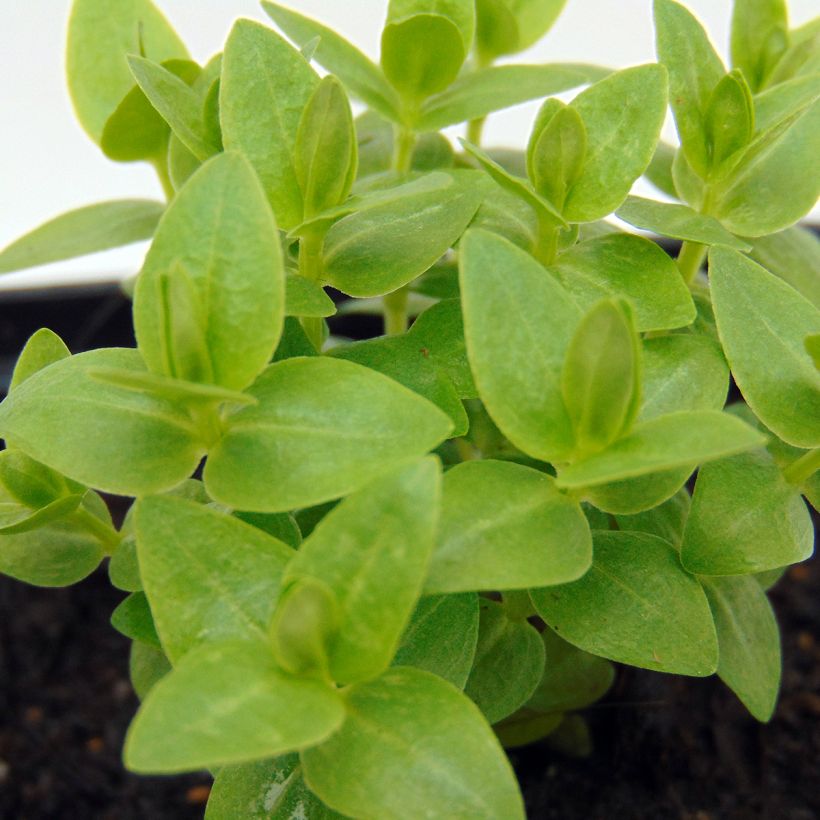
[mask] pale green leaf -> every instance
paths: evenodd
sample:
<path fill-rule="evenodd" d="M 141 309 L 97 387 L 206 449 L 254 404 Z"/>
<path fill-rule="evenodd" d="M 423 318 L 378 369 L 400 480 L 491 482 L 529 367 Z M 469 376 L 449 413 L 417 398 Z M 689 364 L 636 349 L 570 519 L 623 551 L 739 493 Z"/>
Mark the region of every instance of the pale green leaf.
<path fill-rule="evenodd" d="M 9 391 L 13 390 L 35 373 L 56 362 L 69 357 L 71 354 L 67 347 L 60 337 L 52 331 L 46 328 L 42 328 L 34 333 L 26 342 L 16 362 L 9 387 Z"/>
<path fill-rule="evenodd" d="M 684 466 L 658 472 L 652 472 L 638 477 L 614 481 L 586 488 L 584 492 L 585 497 L 600 510 L 615 515 L 634 515 L 653 509 L 667 501 L 680 491 L 698 465 L 690 462 Z"/>
<path fill-rule="evenodd" d="M 123 635 L 157 649 L 162 648 L 157 634 L 148 600 L 143 592 L 139 591 L 131 594 L 122 601 L 114 610 L 111 617 L 111 625 Z"/>
<path fill-rule="evenodd" d="M 286 299 L 285 306 L 285 315 L 293 316 L 318 317 L 322 318 L 334 315 L 336 311 L 333 301 L 320 285 L 298 274 L 288 274 L 285 278 Z"/>
<path fill-rule="evenodd" d="M 142 642 L 134 641 L 131 645 L 129 661 L 129 674 L 134 691 L 140 700 L 144 700 L 150 690 L 157 682 L 171 671 L 171 666 L 165 655 L 161 651 Z"/>
<path fill-rule="evenodd" d="M 742 70 L 752 89 L 756 91 L 764 86 L 767 78 L 788 46 L 788 23 L 787 6 L 785 0 L 734 0 L 731 31 L 731 56 L 733 66 Z"/>
<path fill-rule="evenodd" d="M 477 21 L 476 38 L 476 48 L 483 61 L 525 50 L 536 43 L 552 26 L 566 4 L 566 0 L 479 0 L 476 4 Z"/>

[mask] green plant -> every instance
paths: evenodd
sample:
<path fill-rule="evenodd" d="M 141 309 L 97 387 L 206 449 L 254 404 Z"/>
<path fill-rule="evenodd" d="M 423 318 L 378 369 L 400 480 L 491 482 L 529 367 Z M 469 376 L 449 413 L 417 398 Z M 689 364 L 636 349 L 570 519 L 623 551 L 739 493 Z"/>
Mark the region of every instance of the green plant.
<path fill-rule="evenodd" d="M 74 0 L 68 43 L 69 82 L 78 118 L 109 158 L 154 164 L 170 202 L 106 202 L 56 218 L 1 252 L 2 272 L 154 237 L 133 293 L 137 350 L 103 349 L 72 355 L 53 333 L 42 329 L 24 346 L 0 418 L 7 449 L 0 454 L 0 570 L 29 583 L 56 587 L 81 580 L 106 557 L 112 584 L 129 593 L 111 620 L 132 642 L 132 678 L 143 702 L 126 739 L 125 764 L 139 773 L 210 769 L 217 775 L 206 817 L 511 818 L 524 816 L 521 798 L 502 748 L 579 730 L 573 713 L 603 696 L 612 682 L 614 661 L 670 673 L 721 676 L 759 721 L 773 713 L 780 675 L 779 637 L 765 589 L 813 550 L 809 502 L 820 500 L 819 241 L 794 223 L 814 206 L 820 189 L 820 23 L 790 30 L 781 0 L 735 0 L 729 72 L 693 16 L 673 0 L 655 0 L 659 63 L 613 72 L 585 65 L 493 65 L 495 58 L 523 50 L 551 26 L 562 0 L 390 0 L 379 68 L 336 33 L 274 3 L 262 5 L 295 46 L 258 22 L 237 21 L 221 54 L 199 67 L 149 0 Z M 526 152 L 481 150 L 481 121 L 495 109 L 588 84 L 570 103 L 548 98 L 539 111 Z M 387 335 L 357 343 L 329 337 L 325 320 L 337 311 L 326 285 L 352 297 L 345 310 L 383 308 Z M 652 242 L 601 220 L 614 213 L 626 223 L 684 242 L 676 263 Z M 122 527 L 115 529 L 98 491 L 137 498 Z M 680 149 L 657 142 L 669 100 L 681 138 Z M 643 173 L 675 204 L 628 195 Z M 471 138 L 457 154 L 438 129 L 465 121 Z M 725 408 L 731 370 L 743 399 Z M 368 106 L 354 120 L 347 94 Z M 334 73 L 320 79 L 312 61 Z"/>

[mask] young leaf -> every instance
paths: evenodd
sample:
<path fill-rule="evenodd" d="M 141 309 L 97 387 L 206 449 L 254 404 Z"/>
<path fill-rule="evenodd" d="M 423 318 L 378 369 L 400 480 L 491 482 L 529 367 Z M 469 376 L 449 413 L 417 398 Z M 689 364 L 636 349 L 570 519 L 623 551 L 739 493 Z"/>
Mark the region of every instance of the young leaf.
<path fill-rule="evenodd" d="M 424 459 L 387 474 L 350 496 L 326 516 L 302 545 L 287 568 L 283 583 L 288 584 L 305 579 L 321 580 L 335 596 L 338 604 L 338 628 L 329 645 L 330 678 L 342 684 L 372 678 L 388 667 L 420 595 L 433 547 L 434 531 L 438 513 L 439 483 L 438 465 L 433 459 Z"/>
<path fill-rule="evenodd" d="M 700 411 L 681 411 L 658 417 L 635 426 L 630 434 L 620 439 L 605 450 L 561 470 L 557 479 L 558 487 L 567 489 L 598 485 L 715 459 L 752 449 L 765 443 L 765 439 L 748 425 L 725 413 L 704 410 Z"/>
<path fill-rule="evenodd" d="M 566 4 L 566 0 L 479 0 L 476 4 L 477 23 L 476 34 L 476 48 L 483 63 L 499 57 L 525 50 L 542 38 L 552 26 Z"/>
<path fill-rule="evenodd" d="M 442 513 L 438 539 L 425 588 L 429 592 L 450 592 L 498 588 L 516 589 L 565 583 L 581 576 L 590 566 L 592 544 L 588 526 L 578 504 L 556 490 L 554 481 L 549 475 L 518 464 L 488 460 L 463 462 L 447 472 L 443 482 Z"/>
<path fill-rule="evenodd" d="M 704 124 L 709 156 L 710 174 L 712 178 L 721 178 L 730 172 L 739 155 L 748 145 L 752 138 L 755 128 L 754 113 L 754 102 L 749 87 L 740 71 L 734 70 L 722 78 L 715 87 L 707 104 L 704 115 Z"/>
<path fill-rule="evenodd" d="M 350 215 L 335 223 L 327 235 L 324 247 L 323 280 L 344 292 L 355 297 L 375 296 L 391 292 L 411 281 L 432 266 L 460 237 L 473 217 L 480 203 L 480 195 L 470 188 L 452 181 L 438 190 L 421 191 Z"/>
<path fill-rule="evenodd" d="M 657 202 L 639 197 L 629 196 L 621 207 L 617 209 L 616 216 L 635 227 L 665 236 L 707 245 L 724 245 L 740 251 L 747 251 L 751 248 L 747 243 L 731 234 L 713 217 L 701 214 L 683 204 Z"/>
<path fill-rule="evenodd" d="M 781 674 L 781 657 L 780 638 L 774 613 L 765 593 L 753 577 L 703 579 L 703 584 L 714 618 L 719 647 L 718 675 L 736 694 L 757 720 L 765 722 L 771 718 L 776 704 Z"/>
<path fill-rule="evenodd" d="M 262 7 L 280 28 L 300 47 L 318 37 L 318 43 L 314 57 L 327 71 L 339 77 L 350 92 L 376 111 L 391 120 L 398 120 L 401 103 L 395 91 L 390 85 L 379 68 L 354 46 L 331 29 L 315 21 L 281 5 L 263 0 Z"/>
<path fill-rule="evenodd" d="M 763 571 L 799 562 L 809 557 L 813 551 L 814 541 L 811 517 L 800 495 L 800 490 L 787 482 L 769 452 L 762 449 L 703 465 L 699 472 L 681 551 L 681 561 L 689 571 L 701 575 L 741 575 Z"/>
<path fill-rule="evenodd" d="M 530 698 L 544 673 L 545 659 L 544 645 L 537 630 L 527 620 L 510 620 L 501 604 L 488 600 L 481 600 L 479 635 L 474 664 L 464 691 L 479 707 L 489 723 L 496 723 L 514 712 Z"/>
<path fill-rule="evenodd" d="M 190 650 L 201 644 L 232 640 L 266 640 L 268 622 L 276 604 L 282 572 L 294 553 L 290 547 L 243 522 L 199 504 L 167 495 L 139 500 L 136 510 L 136 531 L 140 573 L 144 589 L 150 602 L 163 647 L 170 660 L 175 663 Z"/>
<path fill-rule="evenodd" d="M 137 350 L 103 349 L 80 354 L 58 362 L 36 373 L 19 386 L 0 406 L 0 430 L 7 443 L 74 480 L 112 493 L 134 495 L 156 492 L 172 487 L 191 474 L 204 453 L 203 445 L 190 419 L 173 404 L 165 400 L 104 384 L 94 379 L 90 373 L 101 366 L 144 372 L 144 366 Z"/>
<path fill-rule="evenodd" d="M 412 666 L 432 673 L 463 689 L 472 668 L 478 638 L 479 620 L 479 598 L 474 592 L 459 594 L 426 596 L 420 599 L 403 634 L 397 651 L 393 659 L 393 666 Z"/>
<path fill-rule="evenodd" d="M 580 115 L 586 130 L 587 148 L 582 169 L 568 192 L 562 215 L 570 222 L 590 222 L 610 214 L 624 201 L 636 179 L 644 172 L 653 156 L 667 108 L 667 78 L 665 69 L 655 63 L 616 72 L 586 89 L 569 104 Z"/>
<path fill-rule="evenodd" d="M 382 375 L 354 363 L 321 357 L 289 359 L 270 366 L 248 392 L 258 400 L 258 405 L 241 410 L 230 417 L 223 438 L 212 451 L 205 468 L 205 484 L 212 498 L 238 509 L 275 512 L 310 506 L 342 496 L 359 488 L 380 473 L 408 459 L 422 455 L 447 438 L 452 422 L 429 402 Z"/>
<path fill-rule="evenodd" d="M 570 420 L 560 393 L 561 368 L 568 345 L 581 315 L 568 294 L 531 256 L 500 237 L 481 230 L 470 230 L 461 241 L 460 276 L 467 351 L 478 389 L 492 418 L 512 443 L 531 456 L 548 461 L 566 459 L 573 448 L 573 434 Z"/>
<path fill-rule="evenodd" d="M 19 356 L 15 365 L 9 387 L 9 393 L 31 376 L 49 365 L 67 358 L 71 355 L 69 350 L 60 337 L 52 331 L 46 328 L 42 328 L 34 333 L 26 342 Z"/>
<path fill-rule="evenodd" d="M 714 248 L 710 255 L 710 279 L 713 304 L 721 340 L 734 377 L 745 399 L 757 416 L 783 440 L 798 447 L 815 447 L 820 445 L 820 376 L 804 346 L 804 337 L 820 329 L 820 311 L 785 283 L 742 255 L 728 249 Z"/>
<path fill-rule="evenodd" d="M 320 285 L 298 274 L 288 273 L 285 278 L 286 297 L 285 312 L 286 316 L 315 317 L 324 318 L 335 314 L 336 308 L 332 300 Z"/>
<path fill-rule="evenodd" d="M 623 234 L 611 234 L 582 242 L 563 252 L 549 269 L 554 274 L 583 310 L 589 310 L 604 297 L 621 298 L 629 301 L 634 308 L 636 328 L 640 331 L 678 328 L 688 325 L 694 320 L 696 313 L 692 298 L 673 261 L 657 244 L 638 236 Z"/>
<path fill-rule="evenodd" d="M 634 515 L 653 509 L 667 501 L 683 487 L 698 465 L 690 462 L 684 466 L 645 474 L 636 478 L 617 480 L 586 488 L 584 492 L 585 497 L 600 510 L 613 515 Z"/>
<path fill-rule="evenodd" d="M 108 573 L 112 586 L 123 591 L 130 592 L 142 591 L 142 583 L 140 575 L 136 549 L 136 538 L 132 535 L 124 537 L 111 556 L 108 565 Z"/>
<path fill-rule="evenodd" d="M 546 125 L 540 130 L 538 138 L 528 156 L 529 170 L 533 185 L 538 193 L 553 204 L 559 211 L 563 210 L 567 195 L 569 191 L 582 172 L 587 152 L 587 135 L 583 120 L 577 110 L 568 106 L 563 106 L 551 117 Z"/>
<path fill-rule="evenodd" d="M 344 692 L 349 715 L 340 730 L 326 742 L 300 753 L 307 783 L 326 804 L 348 815 L 368 820 L 390 817 L 399 820 L 414 820 L 446 808 L 448 817 L 460 820 L 493 819 L 524 820 L 524 808 L 511 767 L 493 734 L 475 705 L 452 685 L 426 672 L 410 668 L 393 668 L 374 681 L 354 685 Z"/>
<path fill-rule="evenodd" d="M 156 649 L 162 648 L 157 634 L 148 600 L 143 592 L 135 592 L 126 597 L 114 610 L 111 617 L 111 624 L 117 631 L 133 640 L 142 642 Z"/>
<path fill-rule="evenodd" d="M 265 644 L 250 642 L 224 642 L 200 647 L 188 655 L 151 689 L 128 730 L 124 753 L 125 765 L 133 771 L 144 773 L 170 773 L 235 764 L 285 753 L 322 741 L 339 728 L 345 719 L 342 697 L 327 684 L 286 676 L 275 665 Z"/>
<path fill-rule="evenodd" d="M 742 70 L 753 91 L 758 91 L 763 88 L 769 75 L 788 46 L 788 23 L 786 0 L 735 0 L 733 9 L 731 31 L 731 51 L 732 65 Z"/>
<path fill-rule="evenodd" d="M 164 17 L 150 0 L 74 0 L 69 21 L 66 59 L 69 90 L 76 114 L 82 126 L 95 142 L 99 143 L 105 123 L 134 83 L 126 59 L 127 54 L 140 52 L 141 43 L 147 58 L 159 62 L 173 58 L 188 59 L 185 47 Z"/>
<path fill-rule="evenodd" d="M 675 548 L 657 537 L 636 532 L 596 532 L 592 568 L 583 578 L 571 584 L 531 591 L 531 598 L 540 616 L 565 640 L 590 653 L 635 666 L 659 671 L 696 676 L 708 676 L 716 670 L 718 662 L 718 646 L 708 602 L 698 581 L 682 569 Z"/>
<path fill-rule="evenodd" d="M 209 160 L 189 181 L 163 217 L 135 288 L 134 321 L 139 347 L 152 373 L 176 376 L 169 366 L 169 335 L 186 330 L 187 335 L 201 333 L 214 384 L 238 391 L 247 386 L 269 362 L 280 336 L 284 311 L 284 284 L 283 265 L 276 224 L 253 170 L 240 155 L 228 152 Z M 191 280 L 187 290 L 197 294 L 201 318 L 188 330 L 194 319 L 190 295 L 174 308 L 173 291 L 164 293 L 163 284 L 181 285 L 184 270 Z"/>
<path fill-rule="evenodd" d="M 709 167 L 709 152 L 705 121 L 708 102 L 715 87 L 725 74 L 725 69 L 699 21 L 682 5 L 672 0 L 655 0 L 654 11 L 658 59 L 669 71 L 669 97 L 682 147 L 682 152 L 697 175 L 705 177 Z"/>
<path fill-rule="evenodd" d="M 0 273 L 6 273 L 86 255 L 148 239 L 153 235 L 164 209 L 163 203 L 146 200 L 118 200 L 95 204 L 65 213 L 45 223 L 9 245 L 0 254 Z"/>
<path fill-rule="evenodd" d="M 604 448 L 626 432 L 632 424 L 640 401 L 640 345 L 629 306 L 612 300 L 602 300 L 585 314 L 577 328 L 568 348 L 562 372 L 561 383 L 562 395 L 573 427 L 577 453 L 590 453 Z"/>
<path fill-rule="evenodd" d="M 255 22 L 241 19 L 235 23 L 226 43 L 220 90 L 220 113 L 225 150 L 239 150 L 250 162 L 260 179 L 272 206 L 278 226 L 288 231 L 303 219 L 303 199 L 296 172 L 294 151 L 301 116 L 319 80 L 303 56 L 275 32 Z"/>
<path fill-rule="evenodd" d="M 135 641 L 131 644 L 129 663 L 129 676 L 136 695 L 140 700 L 144 700 L 148 693 L 154 685 L 171 671 L 171 666 L 162 651 L 141 642 Z"/>
<path fill-rule="evenodd" d="M 683 487 L 666 501 L 652 509 L 634 515 L 617 515 L 616 519 L 619 529 L 623 531 L 636 531 L 658 536 L 674 546 L 679 548 L 683 538 L 684 531 L 691 506 L 691 497 L 687 488 Z"/>

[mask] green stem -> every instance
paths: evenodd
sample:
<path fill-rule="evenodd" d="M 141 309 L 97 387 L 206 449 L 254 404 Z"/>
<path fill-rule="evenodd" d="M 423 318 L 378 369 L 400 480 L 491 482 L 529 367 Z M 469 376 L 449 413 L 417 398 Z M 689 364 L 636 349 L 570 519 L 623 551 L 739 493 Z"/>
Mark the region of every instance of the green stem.
<path fill-rule="evenodd" d="M 406 332 L 408 325 L 408 291 L 406 287 L 402 287 L 397 290 L 387 294 L 383 297 L 384 317 L 384 330 L 386 335 L 400 335 Z"/>
<path fill-rule="evenodd" d="M 707 249 L 706 245 L 688 241 L 684 241 L 676 261 L 684 282 L 689 285 L 693 282 L 702 265 L 706 255 Z"/>
<path fill-rule="evenodd" d="M 474 145 L 480 147 L 482 139 L 484 127 L 486 123 L 486 117 L 471 120 L 468 124 L 467 133 L 467 140 Z"/>
<path fill-rule="evenodd" d="M 324 235 L 320 233 L 307 233 L 300 238 L 299 251 L 299 273 L 311 281 L 317 282 L 321 280 L 323 262 L 322 258 Z M 324 342 L 324 321 L 319 317 L 301 317 L 301 323 L 306 335 L 317 351 L 321 352 Z"/>
<path fill-rule="evenodd" d="M 166 199 L 169 203 L 173 199 L 176 193 L 175 189 L 170 177 L 167 162 L 167 157 L 161 156 L 154 160 L 152 164 L 156 172 L 163 189 Z"/>
<path fill-rule="evenodd" d="M 540 225 L 539 238 L 535 255 L 538 260 L 545 266 L 549 266 L 553 264 L 557 255 L 559 231 L 559 229 L 550 223 Z"/>
<path fill-rule="evenodd" d="M 393 160 L 393 170 L 403 175 L 408 174 L 412 166 L 412 162 L 417 136 L 413 130 L 404 126 L 397 126 L 395 136 Z"/>
<path fill-rule="evenodd" d="M 107 554 L 111 555 L 122 540 L 122 535 L 114 528 L 100 519 L 88 510 L 81 506 L 72 513 L 71 518 L 80 523 L 90 532 L 101 541 Z"/>
<path fill-rule="evenodd" d="M 783 472 L 785 477 L 788 482 L 796 486 L 801 486 L 820 469 L 820 448 L 816 448 L 808 452 L 786 467 Z"/>

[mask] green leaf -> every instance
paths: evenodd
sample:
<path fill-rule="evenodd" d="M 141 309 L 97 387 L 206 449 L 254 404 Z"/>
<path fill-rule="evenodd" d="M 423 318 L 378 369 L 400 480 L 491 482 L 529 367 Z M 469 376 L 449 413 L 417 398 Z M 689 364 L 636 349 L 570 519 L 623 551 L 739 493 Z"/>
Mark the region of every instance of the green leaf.
<path fill-rule="evenodd" d="M 681 560 L 689 571 L 702 575 L 741 575 L 759 572 L 802 561 L 813 553 L 814 537 L 811 517 L 800 495 L 800 489 L 788 484 L 768 450 L 761 449 L 704 465 L 699 471 L 681 552 Z"/>
<path fill-rule="evenodd" d="M 533 45 L 546 34 L 560 14 L 567 0 L 479 0 L 476 4 L 477 21 L 476 38 L 476 47 L 483 63 L 501 56 L 522 51 Z"/>
<path fill-rule="evenodd" d="M 289 359 L 270 366 L 248 392 L 258 400 L 258 406 L 246 408 L 229 417 L 225 435 L 212 451 L 205 468 L 205 485 L 213 498 L 229 506 L 247 510 L 278 512 L 312 505 L 348 494 L 396 464 L 427 452 L 447 438 L 452 422 L 429 402 L 382 375 L 354 363 L 322 357 Z"/>
<path fill-rule="evenodd" d="M 713 304 L 721 340 L 734 377 L 745 399 L 757 416 L 783 440 L 798 447 L 817 447 L 820 443 L 820 376 L 804 346 L 804 337 L 820 329 L 820 311 L 784 282 L 734 251 L 717 247 L 710 253 L 710 279 Z"/>
<path fill-rule="evenodd" d="M 594 504 L 598 509 L 614 515 L 634 515 L 650 510 L 667 501 L 683 487 L 698 465 L 691 462 L 681 467 L 647 474 L 639 477 L 613 481 L 585 489 L 584 494 L 590 503 Z"/>
<path fill-rule="evenodd" d="M 602 484 L 728 456 L 762 445 L 766 440 L 748 425 L 728 414 L 706 410 L 677 412 L 655 418 L 636 425 L 631 433 L 601 452 L 562 469 L 557 478 L 559 488 L 569 489 Z"/>
<path fill-rule="evenodd" d="M 80 354 L 58 362 L 33 375 L 17 388 L 0 406 L 0 430 L 8 445 L 17 447 L 33 458 L 83 484 L 116 494 L 137 495 L 160 491 L 174 486 L 191 474 L 204 453 L 203 445 L 190 419 L 172 403 L 149 395 L 104 384 L 94 379 L 90 373 L 101 366 L 144 372 L 144 366 L 137 350 L 103 349 Z"/>
<path fill-rule="evenodd" d="M 786 0 L 735 0 L 733 8 L 731 35 L 731 52 L 732 64 L 737 68 L 741 69 L 753 90 L 758 91 L 764 86 L 767 78 L 788 46 L 788 23 Z"/>
<path fill-rule="evenodd" d="M 472 667 L 478 638 L 479 622 L 479 599 L 476 593 L 460 593 L 462 594 L 426 596 L 420 599 L 401 638 L 401 642 L 393 660 L 393 666 L 412 666 L 435 674 L 463 690 Z"/>
<path fill-rule="evenodd" d="M 628 304 L 610 300 L 602 300 L 585 314 L 577 328 L 568 348 L 562 372 L 561 383 L 562 395 L 573 426 L 577 453 L 588 453 L 603 449 L 628 430 L 634 421 L 640 401 L 640 342 L 635 330 L 633 316 Z"/>
<path fill-rule="evenodd" d="M 658 245 L 645 238 L 624 234 L 611 234 L 582 242 L 565 251 L 549 269 L 554 274 L 583 310 L 587 311 L 603 298 L 623 298 L 630 302 L 634 309 L 637 330 L 642 331 L 684 327 L 694 320 L 696 313 L 692 298 L 673 261 Z"/>
<path fill-rule="evenodd" d="M 237 808 L 242 807 L 241 820 L 290 820 L 301 817 L 311 820 L 342 820 L 342 816 L 326 807 L 309 789 L 305 783 L 298 755 L 290 754 L 275 759 L 221 768 L 217 775 L 210 793 L 204 820 L 237 820 Z"/>
<path fill-rule="evenodd" d="M 301 116 L 319 80 L 303 55 L 273 31 L 253 21 L 240 19 L 234 25 L 226 43 L 220 91 L 220 114 L 225 150 L 236 149 L 245 155 L 258 175 L 270 201 L 279 227 L 287 231 L 303 220 L 303 199 L 295 165 L 295 145 Z"/>
<path fill-rule="evenodd" d="M 167 123 L 173 132 L 196 158 L 203 162 L 219 151 L 221 146 L 214 141 L 205 124 L 203 113 L 202 100 L 186 81 L 157 63 L 136 55 L 129 55 L 128 63 L 136 81 L 152 105 Z"/>
<path fill-rule="evenodd" d="M 687 489 L 683 487 L 666 501 L 655 507 L 637 514 L 616 516 L 617 523 L 620 530 L 625 531 L 638 531 L 658 536 L 676 547 L 680 547 L 691 506 L 691 498 Z"/>
<path fill-rule="evenodd" d="M 316 214 L 340 204 L 346 200 L 356 176 L 357 166 L 357 142 L 350 105 L 343 87 L 337 78 L 328 75 L 319 82 L 308 101 L 302 115 L 295 142 L 295 171 L 303 194 L 305 218 L 311 218 Z"/>
<path fill-rule="evenodd" d="M 780 638 L 774 613 L 765 593 L 755 579 L 750 577 L 703 579 L 703 585 L 713 614 L 718 640 L 720 656 L 717 671 L 719 676 L 734 692 L 757 720 L 765 722 L 771 718 L 776 704 L 781 674 L 781 655 Z"/>
<path fill-rule="evenodd" d="M 286 513 L 257 513 L 240 511 L 233 513 L 238 519 L 276 538 L 294 549 L 298 549 L 302 541 L 302 535 L 298 525 L 293 515 Z"/>
<path fill-rule="evenodd" d="M 252 168 L 236 153 L 224 153 L 210 160 L 192 177 L 164 215 L 136 286 L 134 316 L 138 345 L 152 373 L 175 376 L 170 364 L 171 356 L 180 352 L 169 348 L 174 333 L 179 334 L 194 320 L 190 297 L 174 308 L 172 285 L 188 275 L 190 292 L 196 295 L 201 314 L 195 330 L 203 334 L 208 364 L 215 384 L 239 391 L 255 378 L 271 358 L 281 332 L 285 301 L 282 257 L 275 222 Z"/>
<path fill-rule="evenodd" d="M 0 492 L 0 535 L 8 535 L 36 530 L 52 521 L 60 519 L 73 512 L 79 507 L 83 496 L 79 494 L 64 496 L 48 503 L 37 509 L 12 501 L 6 500 L 5 494 Z"/>
<path fill-rule="evenodd" d="M 384 116 L 394 120 L 399 119 L 400 100 L 378 67 L 358 49 L 338 34 L 320 23 L 273 2 L 263 0 L 262 6 L 265 11 L 286 34 L 301 47 L 318 36 L 319 40 L 314 57 L 327 71 L 339 77 L 351 93 Z"/>
<path fill-rule="evenodd" d="M 437 130 L 448 126 L 483 117 L 491 113 L 534 99 L 561 92 L 598 79 L 609 72 L 605 69 L 577 64 L 559 64 L 538 65 L 508 65 L 487 67 L 462 75 L 445 90 L 429 99 L 423 104 L 415 127 L 420 130 Z"/>
<path fill-rule="evenodd" d="M 160 651 L 144 643 L 134 641 L 131 645 L 129 664 L 129 675 L 135 692 L 140 700 L 144 700 L 148 693 L 155 684 L 171 671 L 171 666 L 164 654 Z"/>
<path fill-rule="evenodd" d="M 303 276 L 296 274 L 287 274 L 285 278 L 286 299 L 285 312 L 286 316 L 326 317 L 336 314 L 336 307 L 330 297 L 321 286 Z"/>
<path fill-rule="evenodd" d="M 674 181 L 672 168 L 677 149 L 662 140 L 657 145 L 653 157 L 644 173 L 644 177 L 658 190 L 669 197 L 677 198 L 677 194 Z M 629 203 L 631 197 L 628 197 L 625 204 Z"/>
<path fill-rule="evenodd" d="M 111 617 L 111 624 L 117 631 L 133 640 L 142 642 L 156 649 L 162 649 L 157 633 L 148 601 L 143 592 L 135 592 L 123 600 L 114 610 Z"/>
<path fill-rule="evenodd" d="M 341 684 L 374 677 L 388 667 L 419 598 L 433 548 L 434 531 L 438 515 L 439 477 L 437 461 L 428 458 L 403 467 L 378 479 L 350 496 L 328 514 L 305 541 L 289 565 L 283 581 L 287 584 L 304 578 L 321 580 L 335 595 L 339 608 L 339 627 L 329 646 L 330 676 Z"/>
<path fill-rule="evenodd" d="M 782 279 L 820 309 L 820 276 L 816 275 L 820 267 L 820 240 L 810 229 L 794 226 L 778 233 L 749 240 L 752 246 L 751 257 L 771 273 Z"/>
<path fill-rule="evenodd" d="M 109 579 L 114 587 L 123 591 L 130 592 L 142 591 L 142 583 L 140 575 L 136 549 L 136 538 L 131 535 L 123 538 L 111 556 L 108 566 Z"/>
<path fill-rule="evenodd" d="M 667 102 L 667 76 L 662 66 L 651 64 L 618 71 L 591 86 L 576 97 L 569 105 L 580 115 L 586 129 L 587 147 L 583 167 L 568 192 L 562 215 L 570 222 L 589 222 L 606 216 L 622 204 L 636 179 L 642 175 L 652 159 L 666 112 Z"/>
<path fill-rule="evenodd" d="M 354 685 L 344 692 L 349 716 L 338 733 L 320 745 L 300 753 L 307 783 L 325 803 L 343 813 L 367 820 L 389 817 L 398 820 L 412 820 L 445 810 L 449 818 L 464 820 L 492 819 L 524 820 L 524 808 L 512 770 L 494 735 L 473 703 L 453 686 L 426 672 L 410 668 L 393 668 L 374 681 Z"/>
<path fill-rule="evenodd" d="M 67 54 L 66 59 L 69 90 L 76 114 L 82 126 L 95 142 L 99 143 L 106 122 L 134 83 L 125 56 L 130 53 L 138 53 L 143 45 L 146 57 L 157 62 L 175 58 L 188 59 L 185 47 L 167 21 L 150 0 L 74 0 L 68 24 Z"/>
<path fill-rule="evenodd" d="M 684 155 L 697 174 L 705 177 L 709 166 L 709 152 L 706 129 L 706 111 L 712 92 L 725 73 L 724 67 L 701 24 L 684 6 L 672 0 L 655 0 L 654 11 L 658 59 L 669 71 L 669 97 Z"/>
<path fill-rule="evenodd" d="M 426 585 L 427 592 L 450 592 L 490 589 L 518 589 L 564 583 L 578 578 L 588 569 L 591 559 L 591 537 L 583 514 L 578 504 L 557 490 L 553 479 L 548 474 L 509 462 L 481 460 L 462 463 L 446 472 L 443 485 L 442 513 L 437 544 Z"/>
<path fill-rule="evenodd" d="M 566 350 L 581 314 L 567 293 L 531 256 L 500 237 L 481 230 L 470 230 L 461 241 L 460 276 L 467 352 L 479 392 L 492 418 L 512 443 L 531 456 L 547 461 L 567 459 L 574 445 L 571 423 L 560 393 L 561 370 Z"/>
<path fill-rule="evenodd" d="M 706 677 L 716 670 L 718 662 L 718 646 L 708 602 L 698 581 L 682 569 L 675 548 L 657 537 L 635 532 L 596 532 L 592 569 L 583 578 L 571 584 L 531 591 L 532 600 L 540 616 L 564 639 L 587 652 L 620 662 L 657 671 Z"/>
<path fill-rule="evenodd" d="M 141 578 L 165 652 L 174 664 L 190 650 L 202 644 L 233 640 L 266 640 L 268 623 L 275 606 L 285 566 L 294 554 L 291 548 L 259 530 L 232 517 L 184 499 L 167 496 L 140 499 L 136 509 L 136 536 Z"/>
<path fill-rule="evenodd" d="M 638 419 L 645 421 L 681 410 L 721 410 L 725 404 L 729 388 L 729 369 L 719 345 L 707 336 L 691 334 L 677 334 L 664 337 L 645 339 L 643 343 L 643 401 Z"/>
<path fill-rule="evenodd" d="M 146 200 L 115 200 L 84 207 L 61 215 L 45 223 L 9 245 L 0 254 L 0 273 L 6 273 L 86 255 L 148 239 L 152 236 L 164 209 L 163 203 Z"/>
<path fill-rule="evenodd" d="M 127 732 L 124 755 L 125 763 L 130 770 L 143 773 L 170 773 L 229 765 L 277 755 L 320 742 L 337 730 L 344 720 L 344 706 L 341 696 L 327 684 L 285 676 L 274 664 L 265 644 L 249 642 L 227 642 L 200 647 L 189 654 L 151 689 Z"/>
<path fill-rule="evenodd" d="M 380 295 L 391 292 L 411 281 L 429 268 L 459 239 L 480 205 L 479 193 L 448 178 L 449 184 L 437 190 L 419 191 L 349 215 L 334 224 L 325 238 L 323 280 L 351 296 L 363 297 Z"/>
<path fill-rule="evenodd" d="M 747 243 L 730 233 L 713 217 L 701 214 L 685 205 L 679 204 L 658 202 L 630 195 L 616 212 L 616 216 L 635 227 L 673 238 L 709 245 L 725 245 L 740 251 L 747 251 L 751 248 Z"/>
<path fill-rule="evenodd" d="M 751 91 L 742 73 L 738 70 L 734 70 L 722 78 L 715 87 L 708 101 L 704 117 L 704 123 L 709 154 L 710 177 L 720 179 L 731 171 L 740 153 L 748 146 L 755 130 L 755 117 L 754 104 Z"/>
<path fill-rule="evenodd" d="M 502 605 L 489 600 L 482 600 L 480 606 L 480 618 L 479 635 L 474 664 L 464 691 L 479 707 L 489 723 L 496 723 L 514 712 L 530 698 L 542 677 L 545 664 L 545 654 L 544 645 L 537 630 L 525 620 L 513 620 L 508 617 Z"/>
<path fill-rule="evenodd" d="M 69 357 L 71 354 L 67 347 L 60 337 L 52 331 L 46 328 L 42 328 L 34 333 L 26 342 L 15 364 L 9 387 L 9 392 L 16 388 L 31 376 L 53 363 Z"/>

